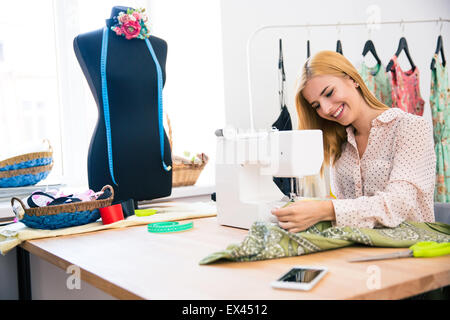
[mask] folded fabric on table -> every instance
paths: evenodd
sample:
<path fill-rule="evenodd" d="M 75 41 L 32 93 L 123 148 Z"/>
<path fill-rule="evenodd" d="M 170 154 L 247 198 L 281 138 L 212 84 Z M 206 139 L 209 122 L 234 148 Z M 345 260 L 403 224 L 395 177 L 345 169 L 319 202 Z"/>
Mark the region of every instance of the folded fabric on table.
<path fill-rule="evenodd" d="M 118 221 L 104 226 L 101 220 L 91 223 L 79 226 L 51 230 L 27 228 L 22 222 L 14 223 L 0 228 L 0 252 L 3 256 L 12 249 L 24 241 L 28 240 L 78 234 L 103 230 L 108 229 L 114 229 L 147 224 L 151 223 L 189 219 L 216 216 L 217 213 L 215 203 L 211 202 L 177 203 L 156 203 L 144 208 L 156 209 L 157 213 L 150 216 L 139 216 L 133 215 L 128 217 L 124 220 Z"/>
<path fill-rule="evenodd" d="M 404 222 L 395 228 L 374 228 L 332 227 L 331 222 L 323 221 L 302 232 L 296 233 L 291 233 L 281 228 L 277 224 L 265 222 L 255 222 L 251 227 L 248 234 L 241 244 L 231 244 L 225 250 L 210 254 L 198 263 L 202 265 L 220 261 L 233 261 L 237 262 L 246 261 L 253 261 L 296 256 L 359 244 L 377 247 L 409 247 L 418 242 L 425 241 L 450 242 L 450 225 L 442 223 L 428 223 Z"/>

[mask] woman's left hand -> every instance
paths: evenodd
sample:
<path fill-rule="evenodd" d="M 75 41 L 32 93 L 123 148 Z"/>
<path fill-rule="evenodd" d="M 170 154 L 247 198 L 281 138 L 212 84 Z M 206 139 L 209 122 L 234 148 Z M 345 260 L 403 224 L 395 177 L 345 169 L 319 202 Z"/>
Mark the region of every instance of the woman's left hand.
<path fill-rule="evenodd" d="M 272 214 L 276 216 L 279 222 L 280 227 L 294 233 L 306 230 L 308 228 L 321 221 L 335 220 L 334 207 L 331 200 L 302 200 L 293 203 L 283 208 L 275 209 L 272 210 Z"/>

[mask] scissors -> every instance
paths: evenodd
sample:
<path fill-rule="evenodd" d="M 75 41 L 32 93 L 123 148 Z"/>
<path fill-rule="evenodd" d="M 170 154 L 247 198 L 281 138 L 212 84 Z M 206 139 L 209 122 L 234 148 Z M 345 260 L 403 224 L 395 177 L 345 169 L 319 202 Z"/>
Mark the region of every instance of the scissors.
<path fill-rule="evenodd" d="M 391 259 L 399 258 L 416 257 L 433 257 L 446 255 L 450 254 L 450 242 L 443 243 L 439 243 L 432 241 L 425 241 L 423 242 L 419 242 L 413 245 L 406 251 L 401 251 L 388 254 L 372 256 L 372 257 L 357 258 L 348 260 L 348 262 L 356 262 L 369 261 Z"/>

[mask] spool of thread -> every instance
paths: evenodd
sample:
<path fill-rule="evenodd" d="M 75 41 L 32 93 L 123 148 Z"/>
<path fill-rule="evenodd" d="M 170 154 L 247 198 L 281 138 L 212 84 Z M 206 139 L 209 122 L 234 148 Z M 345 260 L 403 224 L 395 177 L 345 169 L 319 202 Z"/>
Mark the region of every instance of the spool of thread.
<path fill-rule="evenodd" d="M 124 217 L 122 207 L 120 203 L 119 204 L 113 205 L 99 209 L 103 224 L 105 225 L 113 223 L 122 220 L 124 220 Z"/>

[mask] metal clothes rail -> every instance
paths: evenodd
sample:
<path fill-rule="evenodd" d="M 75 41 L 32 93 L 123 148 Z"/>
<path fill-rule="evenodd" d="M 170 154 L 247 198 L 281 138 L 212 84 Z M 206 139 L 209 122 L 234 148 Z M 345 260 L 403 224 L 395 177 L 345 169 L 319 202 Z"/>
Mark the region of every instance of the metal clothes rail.
<path fill-rule="evenodd" d="M 255 30 L 247 40 L 247 70 L 248 84 L 249 96 L 250 118 L 251 131 L 254 132 L 253 104 L 252 91 L 251 85 L 250 64 L 250 46 L 255 36 L 259 33 L 264 30 L 271 29 L 275 29 L 310 28 L 333 27 L 339 28 L 348 26 L 352 27 L 357 26 L 364 26 L 369 28 L 378 25 L 399 24 L 403 31 L 405 24 L 430 23 L 441 23 L 440 32 L 442 32 L 442 27 L 445 22 L 450 22 L 450 19 L 446 19 L 438 18 L 440 19 L 416 20 L 404 20 L 390 21 L 368 22 L 348 22 L 344 23 L 322 24 L 297 24 L 275 25 L 264 25 Z"/>

